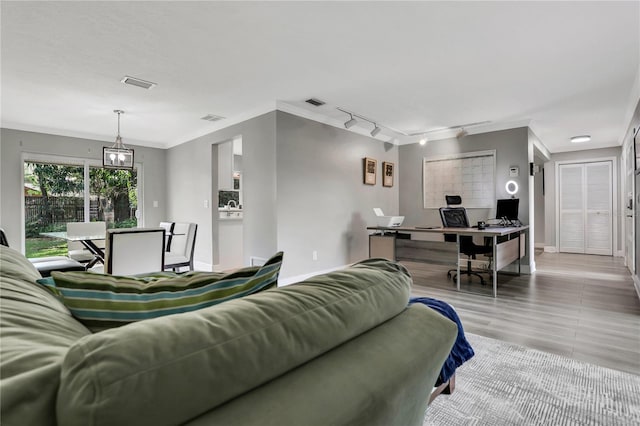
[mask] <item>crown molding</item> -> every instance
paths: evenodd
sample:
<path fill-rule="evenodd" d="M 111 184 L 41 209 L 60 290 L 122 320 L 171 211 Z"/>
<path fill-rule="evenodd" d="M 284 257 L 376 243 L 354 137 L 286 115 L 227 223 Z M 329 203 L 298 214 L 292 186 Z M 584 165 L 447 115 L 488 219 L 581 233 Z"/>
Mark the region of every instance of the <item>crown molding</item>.
<path fill-rule="evenodd" d="M 51 135 L 84 139 L 98 141 L 108 142 L 113 144 L 115 140 L 115 135 L 112 137 L 108 137 L 104 135 L 95 134 L 88 132 L 82 132 L 65 129 L 28 125 L 23 123 L 7 122 L 3 122 L 0 127 L 6 129 L 37 133 L 49 134 Z M 148 147 L 161 149 L 166 147 L 161 143 L 125 137 L 124 140 L 125 145 Z"/>

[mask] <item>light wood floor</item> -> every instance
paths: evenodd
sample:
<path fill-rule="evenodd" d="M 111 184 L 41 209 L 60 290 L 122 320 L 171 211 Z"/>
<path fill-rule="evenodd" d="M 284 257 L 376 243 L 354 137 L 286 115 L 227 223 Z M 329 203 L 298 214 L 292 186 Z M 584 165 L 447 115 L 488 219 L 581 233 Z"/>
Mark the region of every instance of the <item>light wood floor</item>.
<path fill-rule="evenodd" d="M 498 274 L 498 298 L 491 297 L 490 278 L 486 286 L 481 286 L 477 277 L 463 277 L 461 291 L 456 291 L 454 281 L 447 279 L 446 271 L 450 268 L 439 265 L 402 261 L 414 278 L 413 295 L 431 297 L 443 300 L 454 306 L 462 321 L 465 331 L 607 367 L 640 375 L 640 301 L 635 291 L 630 273 L 623 264 L 623 259 L 605 256 L 542 253 L 536 256 L 537 271 L 531 275 L 516 276 Z"/>

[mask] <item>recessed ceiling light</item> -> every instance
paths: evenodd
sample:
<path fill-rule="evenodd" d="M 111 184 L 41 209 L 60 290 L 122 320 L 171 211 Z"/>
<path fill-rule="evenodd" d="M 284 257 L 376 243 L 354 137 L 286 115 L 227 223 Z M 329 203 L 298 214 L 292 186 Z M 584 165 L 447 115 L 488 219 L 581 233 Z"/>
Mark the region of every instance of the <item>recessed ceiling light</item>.
<path fill-rule="evenodd" d="M 425 137 L 421 139 L 420 138 L 419 144 L 424 146 L 427 142 L 428 140 L 429 139 Z"/>
<path fill-rule="evenodd" d="M 579 143 L 588 142 L 591 140 L 591 136 L 587 135 L 582 135 L 580 136 L 575 136 L 570 139 L 572 143 Z"/>

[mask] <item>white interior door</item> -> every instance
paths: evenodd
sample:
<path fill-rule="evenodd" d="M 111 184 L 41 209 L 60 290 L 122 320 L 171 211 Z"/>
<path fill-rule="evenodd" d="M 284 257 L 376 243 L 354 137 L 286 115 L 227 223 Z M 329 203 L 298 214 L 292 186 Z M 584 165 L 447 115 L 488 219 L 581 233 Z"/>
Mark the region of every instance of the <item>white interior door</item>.
<path fill-rule="evenodd" d="M 612 166 L 611 161 L 559 165 L 560 188 L 559 193 L 559 249 L 562 252 L 607 255 L 612 255 L 613 223 L 612 211 L 613 207 Z"/>
<path fill-rule="evenodd" d="M 584 229 L 585 225 L 584 218 L 584 196 L 583 192 L 584 168 L 582 164 L 566 164 L 559 167 L 560 190 L 559 207 L 560 252 L 579 253 L 584 253 L 585 247 Z"/>
<path fill-rule="evenodd" d="M 608 161 L 603 162 L 591 163 L 585 164 L 585 193 L 586 197 L 585 202 L 586 225 L 585 230 L 585 254 L 612 255 L 612 229 L 613 225 L 612 220 L 612 164 Z"/>

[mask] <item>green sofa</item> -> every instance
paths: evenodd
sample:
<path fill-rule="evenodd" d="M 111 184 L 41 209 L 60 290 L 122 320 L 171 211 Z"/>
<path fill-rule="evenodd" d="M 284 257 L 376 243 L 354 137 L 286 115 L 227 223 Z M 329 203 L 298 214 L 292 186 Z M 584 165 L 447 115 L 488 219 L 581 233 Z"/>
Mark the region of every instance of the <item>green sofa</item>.
<path fill-rule="evenodd" d="M 266 291 L 201 310 L 142 321 L 93 334 L 77 321 L 58 299 L 34 281 L 41 275 L 20 253 L 0 245 L 0 417 L 3 426 L 20 425 L 236 425 L 421 425 L 432 388 L 458 333 L 454 323 L 418 303 L 407 308 L 412 280 L 401 265 L 380 260 L 319 276 L 294 285 Z"/>

